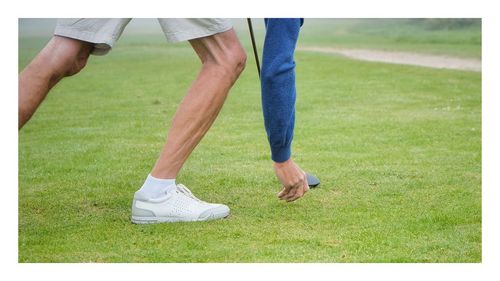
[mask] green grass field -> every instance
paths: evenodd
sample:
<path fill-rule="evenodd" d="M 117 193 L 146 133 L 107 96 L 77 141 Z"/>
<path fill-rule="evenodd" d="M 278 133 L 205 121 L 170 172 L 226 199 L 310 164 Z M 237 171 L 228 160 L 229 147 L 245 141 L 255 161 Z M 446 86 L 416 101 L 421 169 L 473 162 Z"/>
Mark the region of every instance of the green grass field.
<path fill-rule="evenodd" d="M 158 156 L 175 110 L 199 67 L 198 59 L 187 44 L 166 45 L 159 36 L 149 41 L 138 35 L 124 38 L 110 54 L 104 57 L 92 57 L 86 69 L 79 75 L 65 80 L 54 89 L 34 117 L 19 134 L 19 262 L 481 262 L 481 73 L 444 70 L 356 61 L 338 56 L 301 52 L 296 54 L 298 83 L 297 120 L 293 149 L 295 159 L 304 169 L 317 175 L 322 181 L 321 187 L 310 192 L 303 199 L 290 204 L 276 200 L 279 186 L 272 169 L 261 110 L 259 86 L 250 48 L 247 69 L 235 85 L 217 121 L 186 163 L 178 178 L 203 200 L 225 203 L 231 207 L 231 217 L 215 222 L 136 225 L 129 223 L 132 195 L 142 183 Z M 19 67 L 23 68 L 48 38 L 20 38 Z M 306 33 L 304 43 L 312 43 L 315 35 Z M 241 39 L 248 46 L 245 30 L 240 30 Z M 450 53 L 459 52 L 461 44 L 455 43 Z M 441 44 L 436 43 L 436 52 L 442 52 Z"/>

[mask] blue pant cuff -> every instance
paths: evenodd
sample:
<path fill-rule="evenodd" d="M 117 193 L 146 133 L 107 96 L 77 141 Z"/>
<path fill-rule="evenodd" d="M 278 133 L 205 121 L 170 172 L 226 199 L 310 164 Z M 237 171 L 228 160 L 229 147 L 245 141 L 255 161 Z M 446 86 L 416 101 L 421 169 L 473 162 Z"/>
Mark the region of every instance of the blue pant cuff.
<path fill-rule="evenodd" d="M 271 147 L 272 159 L 275 162 L 284 162 L 288 160 L 290 158 L 291 154 L 291 148 L 289 147 Z"/>

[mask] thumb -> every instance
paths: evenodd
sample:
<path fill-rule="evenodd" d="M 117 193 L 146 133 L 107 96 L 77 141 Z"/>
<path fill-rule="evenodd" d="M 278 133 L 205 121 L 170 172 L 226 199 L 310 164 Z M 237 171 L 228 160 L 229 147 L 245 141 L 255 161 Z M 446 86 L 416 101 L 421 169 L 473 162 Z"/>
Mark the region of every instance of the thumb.
<path fill-rule="evenodd" d="M 284 186 L 282 190 L 278 193 L 278 197 L 281 198 L 287 195 L 290 191 L 292 187 L 288 186 L 290 187 L 286 187 Z"/>

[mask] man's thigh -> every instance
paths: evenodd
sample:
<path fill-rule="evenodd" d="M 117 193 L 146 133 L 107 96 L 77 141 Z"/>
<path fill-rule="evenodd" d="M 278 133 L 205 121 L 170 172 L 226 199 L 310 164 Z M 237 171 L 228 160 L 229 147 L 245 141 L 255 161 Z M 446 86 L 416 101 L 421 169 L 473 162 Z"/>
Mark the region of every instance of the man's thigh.
<path fill-rule="evenodd" d="M 58 20 L 54 34 L 58 36 L 75 39 L 93 44 L 92 54 L 97 55 L 104 55 L 108 53 L 121 35 L 124 29 L 131 19 L 129 18 L 65 18 Z"/>
<path fill-rule="evenodd" d="M 218 34 L 230 30 L 232 25 L 229 19 L 213 18 L 159 18 L 158 20 L 168 42 L 174 43 L 176 42 L 193 40 L 194 39 L 206 37 Z"/>

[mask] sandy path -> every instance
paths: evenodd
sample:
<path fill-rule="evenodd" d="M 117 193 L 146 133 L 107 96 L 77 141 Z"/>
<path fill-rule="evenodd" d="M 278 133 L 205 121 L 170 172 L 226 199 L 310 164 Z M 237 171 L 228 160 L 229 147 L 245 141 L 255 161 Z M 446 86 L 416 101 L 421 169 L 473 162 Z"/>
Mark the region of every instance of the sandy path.
<path fill-rule="evenodd" d="M 400 64 L 414 65 L 435 68 L 440 68 L 473 71 L 481 72 L 481 59 L 462 58 L 445 56 L 420 54 L 407 52 L 396 52 L 362 49 L 347 49 L 324 47 L 301 47 L 296 50 L 303 51 L 308 51 L 335 54 L 339 54 L 351 58 L 360 60 L 380 62 Z"/>

